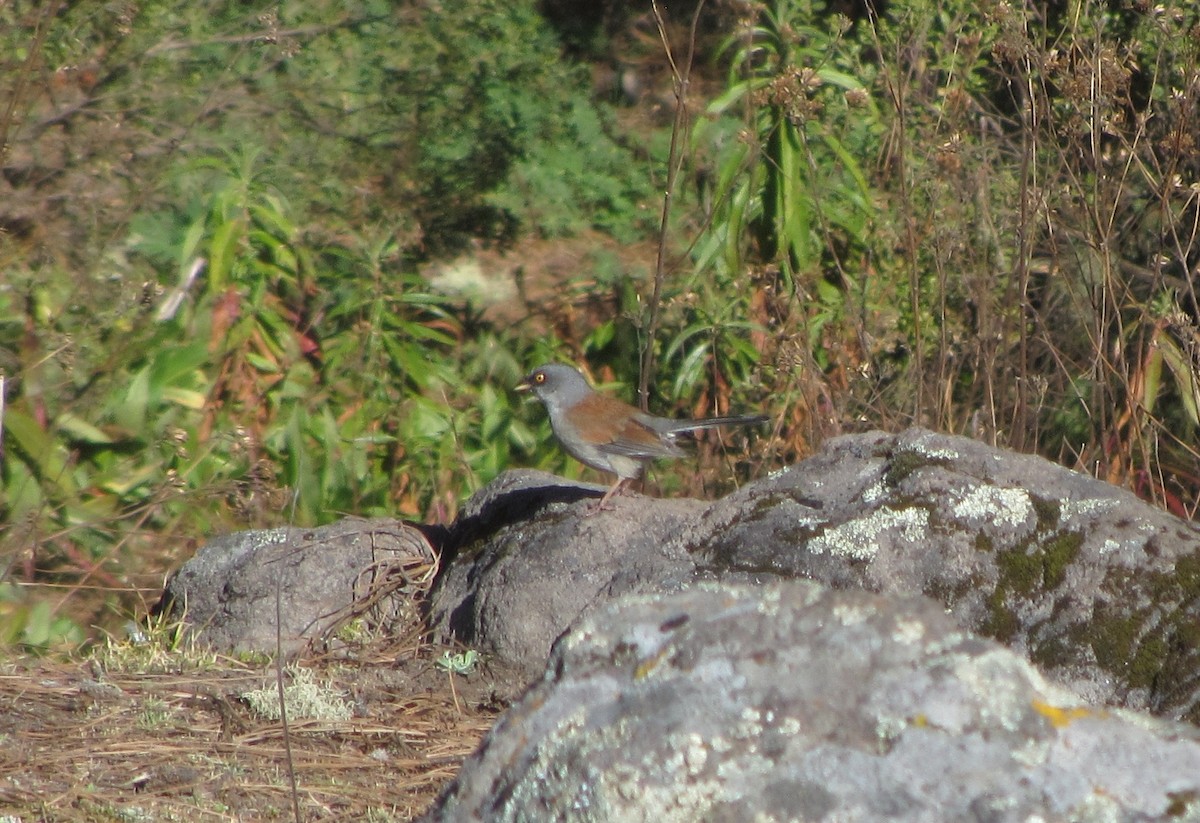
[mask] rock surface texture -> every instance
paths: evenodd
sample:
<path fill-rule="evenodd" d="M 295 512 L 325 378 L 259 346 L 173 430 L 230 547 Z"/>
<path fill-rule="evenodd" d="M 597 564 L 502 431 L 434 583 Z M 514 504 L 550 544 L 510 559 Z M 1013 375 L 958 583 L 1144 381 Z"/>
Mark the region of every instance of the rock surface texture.
<path fill-rule="evenodd" d="M 757 583 L 804 577 L 838 588 L 905 596 L 925 595 L 941 603 L 962 628 L 998 639 L 1091 703 L 1139 709 L 1200 723 L 1200 530 L 1118 488 L 1035 457 L 994 449 L 976 441 L 914 429 L 895 435 L 876 433 L 845 436 L 829 442 L 820 454 L 713 503 L 618 497 L 612 510 L 584 516 L 597 491 L 532 472 L 508 472 L 475 496 L 450 531 L 431 604 L 434 624 L 480 651 L 522 665 L 531 677 L 541 671 L 553 639 L 578 619 L 624 593 L 672 593 L 702 581 Z"/>
<path fill-rule="evenodd" d="M 654 821 L 838 820 L 863 821 L 1195 820 L 1200 816 L 1200 740 L 1194 727 L 1084 705 L 1072 693 L 1048 684 L 1028 662 L 997 643 L 975 638 L 929 599 L 885 597 L 794 582 L 752 586 L 718 584 L 667 596 L 627 598 L 589 615 L 557 643 L 545 677 L 504 715 L 425 819 L 431 821 L 605 820 Z"/>
<path fill-rule="evenodd" d="M 279 643 L 285 653 L 293 653 L 314 642 L 327 642 L 331 631 L 348 619 L 363 616 L 380 628 L 413 622 L 415 596 L 427 590 L 436 566 L 432 548 L 421 532 L 396 520 L 349 518 L 328 526 L 314 529 L 284 528 L 234 533 L 210 541 L 168 581 L 160 607 L 173 609 L 197 631 L 205 643 L 226 651 L 273 653 Z"/>
<path fill-rule="evenodd" d="M 629 500 L 619 500 L 617 510 L 584 516 L 606 488 L 574 484 L 538 471 L 509 471 L 502 475 L 466 503 L 443 549 L 443 568 L 432 603 L 435 625 L 452 632 L 462 642 L 524 667 L 529 678 L 540 674 L 554 639 L 589 606 L 632 591 L 673 591 L 691 580 L 691 567 L 663 554 L 663 546 L 704 513 L 707 504 L 694 500 L 648 500 L 630 517 Z"/>

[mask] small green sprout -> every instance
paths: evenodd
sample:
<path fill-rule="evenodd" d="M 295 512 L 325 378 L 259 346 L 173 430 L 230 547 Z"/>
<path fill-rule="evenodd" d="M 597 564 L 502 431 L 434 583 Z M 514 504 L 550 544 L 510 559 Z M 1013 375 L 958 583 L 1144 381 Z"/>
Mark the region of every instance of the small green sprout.
<path fill-rule="evenodd" d="M 459 654 L 453 654 L 448 650 L 444 652 L 441 658 L 435 661 L 435 665 L 448 672 L 452 672 L 461 675 L 469 674 L 475 667 L 480 658 L 479 653 L 473 649 Z"/>

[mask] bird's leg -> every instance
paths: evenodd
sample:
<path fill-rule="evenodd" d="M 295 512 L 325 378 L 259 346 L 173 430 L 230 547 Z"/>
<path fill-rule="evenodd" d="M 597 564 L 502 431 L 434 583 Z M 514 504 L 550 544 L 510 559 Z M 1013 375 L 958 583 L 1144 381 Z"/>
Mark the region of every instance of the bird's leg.
<path fill-rule="evenodd" d="M 609 502 L 611 498 L 618 494 L 625 484 L 630 478 L 626 478 L 618 476 L 617 480 L 601 498 L 594 505 L 589 507 L 587 515 L 595 514 L 601 511 L 610 510 L 614 508 Z"/>

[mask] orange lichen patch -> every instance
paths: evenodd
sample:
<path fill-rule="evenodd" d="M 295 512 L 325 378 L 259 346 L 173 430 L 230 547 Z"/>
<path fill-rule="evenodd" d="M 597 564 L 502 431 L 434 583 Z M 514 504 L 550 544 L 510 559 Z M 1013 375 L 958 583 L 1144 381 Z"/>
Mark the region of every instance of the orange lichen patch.
<path fill-rule="evenodd" d="M 636 668 L 634 674 L 634 680 L 641 680 L 648 676 L 659 664 L 666 656 L 668 649 L 664 648 L 651 657 L 640 662 Z"/>
<path fill-rule="evenodd" d="M 1085 707 L 1070 707 L 1064 708 L 1055 706 L 1039 699 L 1034 699 L 1031 704 L 1034 710 L 1046 718 L 1056 728 L 1064 728 L 1073 722 L 1082 718 L 1103 716 L 1104 712 Z"/>

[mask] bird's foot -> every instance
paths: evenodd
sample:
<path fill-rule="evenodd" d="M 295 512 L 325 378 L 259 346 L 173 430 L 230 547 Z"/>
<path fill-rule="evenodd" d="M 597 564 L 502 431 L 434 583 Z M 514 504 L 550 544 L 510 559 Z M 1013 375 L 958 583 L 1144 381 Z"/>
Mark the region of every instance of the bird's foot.
<path fill-rule="evenodd" d="M 597 501 L 590 502 L 585 511 L 584 516 L 589 517 L 601 512 L 615 510 L 616 506 L 612 503 L 612 499 L 623 491 L 628 478 L 618 478 L 617 482 Z"/>

